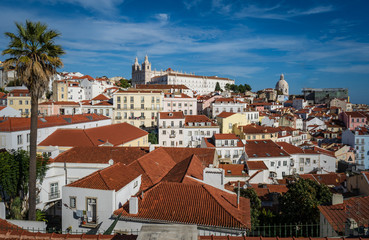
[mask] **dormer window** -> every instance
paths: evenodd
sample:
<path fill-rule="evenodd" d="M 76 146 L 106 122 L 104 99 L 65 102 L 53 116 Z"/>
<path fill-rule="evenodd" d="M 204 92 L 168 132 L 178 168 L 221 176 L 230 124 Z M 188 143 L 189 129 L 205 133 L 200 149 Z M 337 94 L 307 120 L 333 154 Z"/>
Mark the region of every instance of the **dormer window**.
<path fill-rule="evenodd" d="M 169 116 L 172 117 L 173 115 L 173 113 L 169 113 Z"/>

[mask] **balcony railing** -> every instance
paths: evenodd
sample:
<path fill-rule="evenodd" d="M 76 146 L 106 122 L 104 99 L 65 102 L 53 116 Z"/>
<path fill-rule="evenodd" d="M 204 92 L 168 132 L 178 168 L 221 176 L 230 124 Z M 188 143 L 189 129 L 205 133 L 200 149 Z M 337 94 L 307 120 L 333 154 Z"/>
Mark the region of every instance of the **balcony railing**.
<path fill-rule="evenodd" d="M 49 195 L 49 200 L 57 199 L 60 198 L 60 191 L 59 190 L 55 192 L 50 192 Z"/>
<path fill-rule="evenodd" d="M 176 134 L 170 134 L 169 137 L 171 138 L 175 138 L 176 136 Z"/>
<path fill-rule="evenodd" d="M 118 120 L 122 119 L 122 117 L 120 116 L 116 116 L 115 119 Z"/>

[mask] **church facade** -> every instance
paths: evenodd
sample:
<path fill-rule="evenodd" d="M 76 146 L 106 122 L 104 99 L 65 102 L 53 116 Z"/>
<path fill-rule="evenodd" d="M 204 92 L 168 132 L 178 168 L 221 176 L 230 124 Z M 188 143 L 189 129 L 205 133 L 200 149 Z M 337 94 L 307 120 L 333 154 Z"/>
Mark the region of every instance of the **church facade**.
<path fill-rule="evenodd" d="M 233 84 L 236 82 L 232 79 L 213 76 L 202 76 L 174 71 L 170 67 L 165 71 L 157 71 L 151 69 L 151 64 L 148 60 L 148 57 L 146 56 L 144 61 L 140 66 L 136 57 L 135 62 L 132 66 L 132 85 L 134 86 L 137 84 L 156 84 L 179 85 L 184 85 L 198 94 L 207 94 L 214 91 L 217 83 L 218 82 L 221 88 L 224 89 L 226 84 Z"/>

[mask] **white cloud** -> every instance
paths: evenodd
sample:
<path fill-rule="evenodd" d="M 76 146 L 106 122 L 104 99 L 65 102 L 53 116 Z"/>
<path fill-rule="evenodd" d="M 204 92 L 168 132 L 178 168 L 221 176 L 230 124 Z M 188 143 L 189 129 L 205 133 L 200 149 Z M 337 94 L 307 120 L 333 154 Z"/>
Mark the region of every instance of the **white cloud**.
<path fill-rule="evenodd" d="M 322 68 L 318 69 L 318 70 L 322 72 L 337 73 L 356 73 L 365 74 L 369 73 L 369 64 L 364 64 L 366 65 L 361 65 L 343 66 L 339 66 Z"/>

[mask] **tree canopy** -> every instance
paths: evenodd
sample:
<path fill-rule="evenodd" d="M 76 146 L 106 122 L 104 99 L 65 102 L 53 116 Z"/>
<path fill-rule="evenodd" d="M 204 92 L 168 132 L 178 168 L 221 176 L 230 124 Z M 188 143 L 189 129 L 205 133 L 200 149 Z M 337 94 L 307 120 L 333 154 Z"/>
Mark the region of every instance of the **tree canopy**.
<path fill-rule="evenodd" d="M 220 86 L 219 82 L 216 83 L 215 91 L 223 91 Z"/>
<path fill-rule="evenodd" d="M 0 194 L 1 198 L 6 204 L 6 206 L 10 212 L 9 214 L 11 218 L 15 218 L 18 219 L 22 218 L 26 215 L 28 207 L 27 206 L 28 197 L 27 196 L 29 180 L 29 156 L 27 152 L 23 150 L 9 152 L 5 151 L 0 153 Z M 48 157 L 38 157 L 37 160 L 36 176 L 39 183 L 42 183 L 47 171 L 48 167 Z"/>
<path fill-rule="evenodd" d="M 281 214 L 285 222 L 292 223 L 319 223 L 319 211 L 317 207 L 320 205 L 330 204 L 332 196 L 332 194 L 327 186 L 323 184 L 319 184 L 316 182 L 309 179 L 300 179 L 294 183 L 290 183 L 287 187 L 288 187 L 288 191 L 282 196 L 280 200 Z"/>
<path fill-rule="evenodd" d="M 251 221 L 254 226 L 258 225 L 259 223 L 259 218 L 261 207 L 261 201 L 258 197 L 254 189 L 253 188 L 249 188 L 245 189 L 241 188 L 240 191 L 240 196 L 243 197 L 248 198 L 250 199 L 251 215 Z M 236 191 L 239 189 L 237 188 L 234 190 Z"/>
<path fill-rule="evenodd" d="M 235 92 L 236 93 L 245 93 L 247 91 L 251 91 L 251 89 L 252 89 L 250 85 L 246 84 L 234 85 L 236 84 L 226 84 L 225 87 L 226 90 Z"/>
<path fill-rule="evenodd" d="M 123 88 L 127 88 L 131 87 L 130 80 L 124 79 L 123 78 L 119 80 L 119 86 Z"/>

